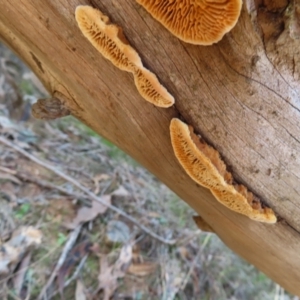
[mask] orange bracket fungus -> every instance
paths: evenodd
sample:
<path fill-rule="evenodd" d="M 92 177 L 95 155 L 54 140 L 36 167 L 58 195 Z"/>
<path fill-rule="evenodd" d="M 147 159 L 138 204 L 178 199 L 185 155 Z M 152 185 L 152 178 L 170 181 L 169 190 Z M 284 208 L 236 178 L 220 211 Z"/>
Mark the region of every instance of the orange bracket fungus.
<path fill-rule="evenodd" d="M 223 161 L 221 160 L 217 151 L 199 139 L 187 125 L 174 117 L 171 122 L 170 129 L 172 146 L 176 156 L 182 166 L 190 177 L 199 184 L 210 189 L 222 190 L 225 185 L 227 180 L 231 184 L 231 174 L 226 171 L 226 167 Z"/>
<path fill-rule="evenodd" d="M 178 119 L 175 118 L 171 120 L 170 129 L 171 141 L 175 155 L 181 165 L 189 176 L 196 182 L 204 187 L 209 188 L 218 201 L 233 211 L 243 214 L 254 220 L 267 223 L 276 223 L 277 219 L 272 209 L 263 206 L 259 199 L 258 199 L 242 185 L 238 185 L 234 183 L 231 173 L 227 172 L 225 163 L 221 159 L 219 154 L 215 149 L 208 145 L 193 132 L 193 128 L 184 123 Z"/>
<path fill-rule="evenodd" d="M 201 45 L 210 45 L 221 40 L 223 36 L 235 26 L 239 17 L 242 5 L 242 0 L 166 0 L 135 0 L 141 5 L 157 20 L 173 34 L 184 42 Z"/>
<path fill-rule="evenodd" d="M 122 70 L 133 74 L 135 84 L 139 92 L 144 99 L 153 104 L 160 107 L 171 107 L 174 103 L 174 98 L 159 82 L 155 75 L 144 67 L 138 53 L 130 45 L 123 33 L 123 29 L 118 26 L 110 23 L 109 17 L 105 15 L 99 10 L 89 6 L 77 6 L 75 13 L 76 20 L 80 29 L 84 35 L 91 43 L 105 58 L 109 60 L 117 67 Z"/>

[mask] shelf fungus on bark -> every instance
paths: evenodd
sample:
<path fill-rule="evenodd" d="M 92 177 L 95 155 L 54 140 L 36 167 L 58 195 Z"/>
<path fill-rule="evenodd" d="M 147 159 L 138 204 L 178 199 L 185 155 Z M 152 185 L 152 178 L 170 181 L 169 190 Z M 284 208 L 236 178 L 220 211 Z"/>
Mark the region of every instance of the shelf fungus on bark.
<path fill-rule="evenodd" d="M 105 58 L 109 60 L 117 67 L 122 70 L 133 74 L 135 84 L 139 92 L 144 99 L 153 104 L 160 107 L 171 107 L 174 103 L 174 97 L 167 91 L 165 87 L 161 85 L 155 75 L 144 67 L 140 57 L 134 48 L 132 48 L 124 35 L 121 27 L 110 23 L 109 17 L 105 15 L 99 10 L 89 6 L 77 6 L 75 13 L 76 20 L 80 29 L 84 35 L 91 43 Z"/>
<path fill-rule="evenodd" d="M 64 102 L 57 98 L 53 97 L 53 98 L 44 99 L 40 99 L 35 103 L 32 106 L 32 115 L 37 119 L 48 120 L 52 120 L 66 116 L 70 115 L 70 110 L 66 107 Z"/>
<path fill-rule="evenodd" d="M 212 194 L 214 195 L 217 200 L 230 209 L 236 212 L 247 216 L 251 219 L 257 221 L 267 223 L 276 223 L 277 219 L 272 209 L 265 207 L 263 207 L 259 199 L 255 197 L 252 193 L 248 191 L 246 187 L 242 185 L 226 185 L 223 190 L 211 190 Z"/>
<path fill-rule="evenodd" d="M 242 0 L 166 0 L 135 0 L 141 5 L 157 20 L 173 34 L 184 42 L 201 45 L 210 45 L 221 40 L 223 36 L 235 26 L 239 17 L 242 5 Z"/>
<path fill-rule="evenodd" d="M 254 220 L 267 223 L 275 223 L 277 219 L 272 209 L 263 207 L 259 199 L 258 199 L 242 185 L 238 185 L 234 183 L 231 173 L 226 171 L 226 166 L 220 157 L 219 153 L 215 149 L 208 145 L 193 132 L 193 128 L 184 123 L 178 119 L 175 118 L 171 120 L 170 129 L 171 141 L 175 155 L 181 165 L 189 176 L 196 182 L 204 187 L 209 188 L 218 201 L 233 211 L 243 214 Z"/>
<path fill-rule="evenodd" d="M 198 228 L 202 231 L 207 232 L 215 233 L 214 229 L 207 223 L 206 222 L 200 215 L 196 215 L 198 216 L 193 216 L 193 219 Z"/>
<path fill-rule="evenodd" d="M 232 178 L 230 173 L 226 171 L 226 164 L 221 160 L 217 151 L 198 138 L 198 136 L 194 134 L 192 128 L 187 125 L 178 119 L 174 118 L 171 122 L 170 128 L 171 140 L 174 152 L 181 165 L 192 179 L 204 187 L 211 189 L 222 190 L 225 185 L 232 182 Z"/>

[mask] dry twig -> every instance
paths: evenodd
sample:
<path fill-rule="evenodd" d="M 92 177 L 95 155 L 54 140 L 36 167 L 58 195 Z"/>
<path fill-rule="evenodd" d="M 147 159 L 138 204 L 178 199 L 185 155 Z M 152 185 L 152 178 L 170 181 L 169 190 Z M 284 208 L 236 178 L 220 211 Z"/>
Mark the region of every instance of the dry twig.
<path fill-rule="evenodd" d="M 188 283 L 189 280 L 194 269 L 196 265 L 199 260 L 199 257 L 201 253 L 205 248 L 210 240 L 212 236 L 211 234 L 207 234 L 204 241 L 199 249 L 190 266 L 189 270 L 186 275 L 184 280 L 181 285 L 180 289 L 183 291 Z"/>
<path fill-rule="evenodd" d="M 128 220 L 138 227 L 153 238 L 165 244 L 172 245 L 176 244 L 177 240 L 171 240 L 165 239 L 152 231 L 146 227 L 139 223 L 139 221 L 124 212 L 116 207 L 112 205 L 107 203 L 83 186 L 77 181 L 68 175 L 62 172 L 56 168 L 52 166 L 47 163 L 42 161 L 36 157 L 30 154 L 21 148 L 15 145 L 4 137 L 0 136 L 0 142 L 20 153 L 29 159 L 49 170 L 50 170 L 62 178 L 71 183 L 83 192 L 89 196 L 92 200 L 97 201 Z"/>
<path fill-rule="evenodd" d="M 65 282 L 63 287 L 65 288 L 70 285 L 73 281 L 77 279 L 79 274 L 85 263 L 88 257 L 88 255 L 85 255 L 81 260 L 72 276 L 67 280 Z M 53 294 L 49 296 L 49 300 L 50 299 L 55 296 L 59 293 L 59 291 L 58 289 L 52 293 Z"/>
<path fill-rule="evenodd" d="M 47 290 L 53 282 L 59 270 L 62 266 L 69 252 L 72 248 L 77 239 L 82 227 L 82 225 L 79 225 L 78 227 L 74 229 L 74 230 L 70 235 L 68 240 L 65 245 L 63 250 L 57 263 L 51 275 L 46 284 L 41 291 L 37 299 L 38 300 L 42 300 L 47 291 Z"/>
<path fill-rule="evenodd" d="M 7 168 L 3 168 L 2 171 L 6 172 L 13 175 L 23 181 L 33 183 L 47 189 L 56 190 L 62 194 L 70 197 L 75 198 L 86 205 L 89 206 L 92 204 L 86 199 L 87 197 L 82 194 L 79 194 L 75 192 L 71 192 L 65 189 L 60 186 L 53 184 L 52 183 L 48 181 L 35 178 L 32 175 L 28 176 L 28 175 L 24 173 L 20 173 L 14 170 L 9 169 Z M 0 169 L 1 171 L 1 166 Z"/>

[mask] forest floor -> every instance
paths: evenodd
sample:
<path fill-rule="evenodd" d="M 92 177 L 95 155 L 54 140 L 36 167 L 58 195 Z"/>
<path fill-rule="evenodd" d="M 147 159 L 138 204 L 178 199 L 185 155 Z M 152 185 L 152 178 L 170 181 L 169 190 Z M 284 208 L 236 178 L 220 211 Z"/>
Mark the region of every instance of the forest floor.
<path fill-rule="evenodd" d="M 77 300 L 102 299 L 156 299 L 171 300 L 175 299 L 228 300 L 273 300 L 300 299 L 290 295 L 254 267 L 237 256 L 223 244 L 215 234 L 201 231 L 197 228 L 192 219 L 194 212 L 172 192 L 141 166 L 109 142 L 99 137 L 90 129 L 72 117 L 67 117 L 50 122 L 34 120 L 30 114 L 30 105 L 37 100 L 47 96 L 46 92 L 30 70 L 6 48 L 0 44 L 0 299 L 73 299 Z"/>

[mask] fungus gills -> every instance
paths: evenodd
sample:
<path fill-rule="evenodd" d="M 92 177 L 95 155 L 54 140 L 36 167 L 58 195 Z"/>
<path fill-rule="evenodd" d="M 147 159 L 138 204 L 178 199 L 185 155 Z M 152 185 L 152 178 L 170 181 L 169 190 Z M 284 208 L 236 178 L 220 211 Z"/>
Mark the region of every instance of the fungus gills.
<path fill-rule="evenodd" d="M 235 26 L 239 17 L 242 5 L 242 0 L 166 0 L 135 0 L 141 5 L 157 20 L 173 34 L 184 42 L 201 45 L 210 45 L 221 40 L 223 36 Z"/>
<path fill-rule="evenodd" d="M 276 217 L 272 209 L 263 206 L 258 198 L 257 198 L 242 185 L 238 185 L 234 183 L 231 173 L 227 172 L 225 163 L 221 159 L 219 153 L 214 149 L 208 145 L 195 134 L 192 127 L 187 125 L 178 119 L 175 118 L 171 120 L 170 129 L 171 141 L 175 155 L 181 165 L 190 177 L 196 182 L 204 187 L 209 188 L 218 201 L 233 211 L 243 214 L 254 220 L 267 223 L 276 223 Z"/>
<path fill-rule="evenodd" d="M 111 24 L 109 18 L 100 11 L 89 6 L 77 6 L 75 13 L 76 20 L 80 29 L 84 35 L 91 43 L 104 57 L 112 62 L 115 66 L 124 71 L 131 72 L 134 77 L 134 81 L 139 92 L 144 99 L 153 104 L 160 107 L 171 107 L 174 103 L 174 98 L 168 92 L 159 82 L 156 76 L 144 67 L 138 54 L 129 44 L 123 33 L 123 29 L 114 24 Z"/>

